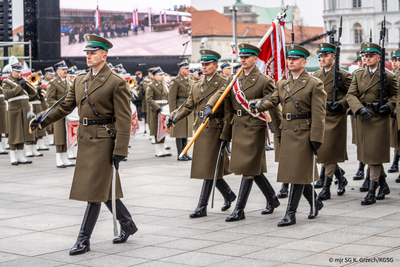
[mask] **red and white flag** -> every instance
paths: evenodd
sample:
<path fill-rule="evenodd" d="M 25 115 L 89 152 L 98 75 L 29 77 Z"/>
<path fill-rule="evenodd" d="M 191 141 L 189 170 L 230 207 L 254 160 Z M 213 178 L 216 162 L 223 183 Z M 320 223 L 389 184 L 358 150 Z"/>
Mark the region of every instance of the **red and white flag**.
<path fill-rule="evenodd" d="M 97 6 L 95 13 L 95 26 L 96 28 L 100 26 L 100 13 L 98 5 Z"/>
<path fill-rule="evenodd" d="M 287 77 L 286 63 L 285 50 L 285 41 L 284 26 L 285 22 L 282 20 L 274 19 L 272 24 L 273 28 L 273 32 L 271 34 L 260 48 L 262 52 L 258 54 L 258 59 L 256 64 L 260 71 L 262 73 L 266 75 L 270 78 L 274 80 L 275 86 L 278 81 Z"/>
<path fill-rule="evenodd" d="M 135 136 L 136 132 L 139 130 L 139 126 L 138 115 L 137 110 L 135 105 L 131 103 L 132 118 L 131 121 L 131 129 L 130 134 L 131 136 Z"/>

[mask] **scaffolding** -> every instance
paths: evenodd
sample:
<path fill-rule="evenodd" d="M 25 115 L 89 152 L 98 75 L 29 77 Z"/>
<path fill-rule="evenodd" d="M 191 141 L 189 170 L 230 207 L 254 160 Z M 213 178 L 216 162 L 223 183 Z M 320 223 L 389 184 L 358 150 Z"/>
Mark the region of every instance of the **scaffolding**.
<path fill-rule="evenodd" d="M 17 59 L 29 59 L 29 68 L 32 69 L 32 52 L 31 54 L 32 49 L 32 45 L 31 41 L 27 42 L 0 42 L 0 47 L 4 47 L 5 48 L 4 51 L 5 56 L 1 57 L 0 56 L 0 61 L 2 61 L 9 60 L 11 56 L 8 56 L 8 47 L 11 47 L 15 45 L 28 45 L 29 47 L 29 56 L 16 56 Z"/>

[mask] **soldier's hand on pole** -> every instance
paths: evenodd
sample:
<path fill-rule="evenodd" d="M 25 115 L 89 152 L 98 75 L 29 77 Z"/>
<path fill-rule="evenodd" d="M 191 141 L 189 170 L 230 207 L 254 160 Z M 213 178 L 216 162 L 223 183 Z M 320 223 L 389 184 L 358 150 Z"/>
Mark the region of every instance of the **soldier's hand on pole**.
<path fill-rule="evenodd" d="M 281 144 L 281 136 L 279 136 L 278 139 L 279 144 Z"/>
<path fill-rule="evenodd" d="M 157 108 L 157 112 L 156 110 L 157 114 L 161 112 L 162 110 L 161 106 L 158 110 Z"/>
<path fill-rule="evenodd" d="M 173 120 L 172 116 L 167 116 L 165 122 L 166 127 L 169 128 L 173 125 Z"/>
<path fill-rule="evenodd" d="M 221 143 L 222 149 L 226 147 L 228 143 L 228 142 L 229 141 L 220 139 Z"/>
<path fill-rule="evenodd" d="M 115 167 L 116 170 L 120 169 L 119 168 L 119 164 L 125 157 L 126 156 L 115 155 L 113 154 L 111 158 L 111 162 Z"/>
<path fill-rule="evenodd" d="M 396 109 L 394 109 L 391 115 L 393 117 L 391 118 L 396 118 L 397 114 L 397 113 Z"/>
<path fill-rule="evenodd" d="M 368 121 L 371 120 L 372 117 L 369 110 L 365 107 L 363 107 L 359 109 L 356 113 L 360 114 L 364 120 Z"/>
<path fill-rule="evenodd" d="M 310 143 L 315 155 L 317 155 L 317 151 L 320 147 L 322 143 L 313 141 L 310 141 Z"/>
<path fill-rule="evenodd" d="M 209 118 L 211 119 L 213 113 L 212 110 L 212 106 L 210 105 L 206 105 L 203 113 L 203 123 L 205 123 L 206 119 Z"/>
<path fill-rule="evenodd" d="M 21 79 L 19 82 L 19 85 L 23 87 L 26 83 L 27 81 L 25 79 Z"/>
<path fill-rule="evenodd" d="M 257 113 L 258 111 L 257 100 L 250 100 L 249 103 L 248 108 L 249 106 L 249 111 L 252 113 Z"/>
<path fill-rule="evenodd" d="M 34 118 L 33 117 L 29 124 L 29 131 L 30 133 L 34 132 L 37 128 L 41 129 L 42 128 L 41 125 L 41 121 L 42 115 L 43 114 L 40 113 L 36 114 Z"/>
<path fill-rule="evenodd" d="M 382 105 L 379 109 L 379 113 L 383 115 L 386 115 L 391 113 L 391 111 L 389 106 L 385 104 L 386 105 Z"/>
<path fill-rule="evenodd" d="M 333 109 L 331 110 L 337 112 L 342 111 L 343 107 L 340 101 L 336 101 L 335 104 L 334 102 L 331 108 Z"/>

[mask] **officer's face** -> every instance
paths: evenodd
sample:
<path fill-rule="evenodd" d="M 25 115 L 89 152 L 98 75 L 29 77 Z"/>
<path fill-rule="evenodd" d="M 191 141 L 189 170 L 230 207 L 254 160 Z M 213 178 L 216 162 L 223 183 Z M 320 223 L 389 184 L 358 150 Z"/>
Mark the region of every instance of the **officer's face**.
<path fill-rule="evenodd" d="M 107 57 L 107 53 L 102 49 L 100 49 L 96 51 L 86 51 L 87 57 L 87 63 L 88 67 L 92 67 L 91 68 L 99 66 L 101 63 L 105 62 L 105 61 Z"/>
<path fill-rule="evenodd" d="M 46 72 L 45 75 L 46 78 L 50 80 L 52 80 L 54 77 L 54 75 L 50 73 Z"/>
<path fill-rule="evenodd" d="M 66 78 L 67 70 L 68 69 L 57 69 L 57 71 L 56 71 L 58 76 L 61 76 L 59 77 L 63 79 Z"/>
<path fill-rule="evenodd" d="M 243 69 L 245 70 L 253 67 L 257 61 L 257 56 L 253 55 L 251 56 L 244 56 L 240 57 L 240 62 Z"/>
<path fill-rule="evenodd" d="M 19 71 L 12 70 L 12 76 L 17 79 L 21 78 L 22 77 L 22 73 L 23 72 Z"/>
<path fill-rule="evenodd" d="M 363 65 L 367 64 L 366 63 L 366 57 L 364 53 L 363 53 L 361 57 L 362 59 Z"/>
<path fill-rule="evenodd" d="M 223 70 L 222 68 L 222 72 L 225 77 L 227 77 L 231 75 L 232 71 L 232 69 L 230 68 L 224 68 Z"/>
<path fill-rule="evenodd" d="M 164 81 L 164 74 L 156 74 L 155 73 L 154 78 L 157 82 L 161 82 L 160 83 Z"/>
<path fill-rule="evenodd" d="M 396 59 L 392 59 L 391 63 L 392 65 L 392 69 L 398 68 L 397 67 L 397 60 Z"/>
<path fill-rule="evenodd" d="M 180 71 L 183 76 L 186 77 L 188 76 L 190 72 L 189 68 L 181 68 Z"/>
<path fill-rule="evenodd" d="M 296 72 L 300 71 L 303 67 L 304 68 L 307 62 L 303 57 L 298 58 L 290 57 L 288 60 L 288 67 L 289 71 Z"/>
<path fill-rule="evenodd" d="M 326 54 L 321 54 L 320 58 L 321 62 L 321 66 L 327 69 L 330 69 L 332 67 L 334 60 L 334 55 L 332 53 L 328 53 Z"/>
<path fill-rule="evenodd" d="M 209 63 L 202 63 L 202 71 L 205 76 L 209 75 L 211 76 L 216 72 L 218 68 L 218 64 L 214 63 L 216 62 L 211 62 Z"/>
<path fill-rule="evenodd" d="M 373 69 L 377 67 L 378 64 L 380 59 L 380 55 L 376 54 L 368 54 L 364 57 L 366 57 L 366 65 L 371 68 Z"/>

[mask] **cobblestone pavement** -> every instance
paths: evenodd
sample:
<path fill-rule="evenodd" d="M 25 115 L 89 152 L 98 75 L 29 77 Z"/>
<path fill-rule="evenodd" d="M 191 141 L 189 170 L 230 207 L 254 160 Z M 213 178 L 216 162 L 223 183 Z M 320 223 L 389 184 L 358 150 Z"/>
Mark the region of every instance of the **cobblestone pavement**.
<path fill-rule="evenodd" d="M 280 200 L 281 204 L 272 215 L 261 215 L 261 210 L 265 208 L 266 202 L 259 189 L 254 185 L 246 209 L 246 220 L 228 223 L 224 221 L 234 207 L 225 212 L 219 211 L 224 199 L 216 192 L 214 209 L 209 208 L 207 217 L 192 219 L 188 217 L 197 204 L 202 181 L 189 178 L 190 162 L 178 162 L 174 139 L 168 138 L 167 143 L 172 149 L 173 157 L 156 159 L 154 146 L 150 144 L 148 135 L 143 136 L 143 123 L 139 133 L 131 142 L 128 161 L 121 164 L 121 176 L 124 194 L 124 202 L 132 214 L 139 231 L 123 244 L 113 244 L 112 217 L 104 205 L 91 239 L 91 251 L 81 256 L 68 256 L 69 250 L 75 242 L 85 209 L 86 203 L 68 199 L 74 168 L 57 169 L 55 165 L 55 147 L 51 146 L 42 158 L 33 158 L 33 165 L 10 166 L 9 156 L 0 156 L 0 266 L 209 266 L 400 266 L 400 236 L 399 221 L 400 185 L 393 182 L 399 173 L 388 174 L 388 182 L 392 193 L 372 206 L 361 206 L 360 201 L 367 195 L 358 191 L 362 181 L 352 181 L 358 165 L 355 146 L 351 144 L 351 134 L 348 143 L 349 161 L 341 165 L 349 182 L 346 193 L 340 197 L 335 194 L 336 186 L 331 186 L 332 200 L 324 201 L 325 205 L 315 220 L 306 219 L 310 208 L 305 199 L 301 200 L 297 215 L 297 225 L 278 229 L 277 224 L 284 216 L 287 199 Z M 281 185 L 276 182 L 277 165 L 273 160 L 273 152 L 267 152 L 268 177 L 277 192 Z M 226 179 L 234 191 L 239 192 L 240 176 L 230 175 Z"/>

